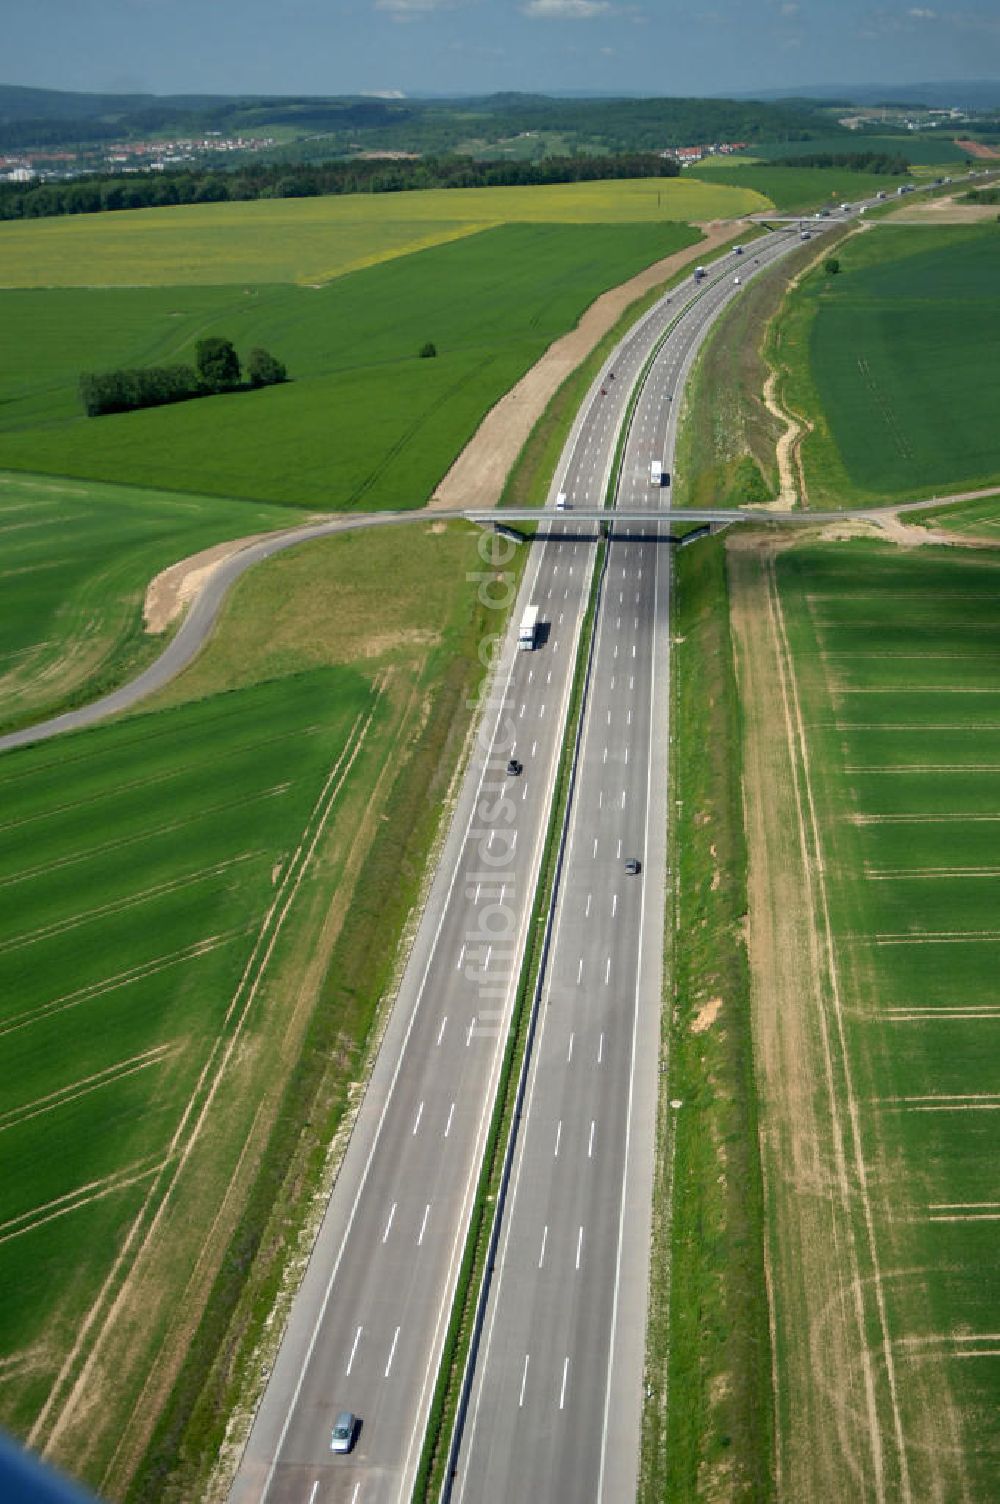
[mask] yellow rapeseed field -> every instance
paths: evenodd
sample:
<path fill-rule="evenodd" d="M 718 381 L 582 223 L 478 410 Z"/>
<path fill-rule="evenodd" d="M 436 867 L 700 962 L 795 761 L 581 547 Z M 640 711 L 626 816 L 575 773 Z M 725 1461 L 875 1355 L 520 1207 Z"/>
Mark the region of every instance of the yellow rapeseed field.
<path fill-rule="evenodd" d="M 750 190 L 683 179 L 626 180 L 532 187 L 459 189 L 196 205 L 0 223 L 0 287 L 201 285 L 267 282 L 322 283 L 353 270 L 507 222 L 617 223 L 664 220 L 690 222 L 735 216 L 769 207 L 767 200 Z"/>

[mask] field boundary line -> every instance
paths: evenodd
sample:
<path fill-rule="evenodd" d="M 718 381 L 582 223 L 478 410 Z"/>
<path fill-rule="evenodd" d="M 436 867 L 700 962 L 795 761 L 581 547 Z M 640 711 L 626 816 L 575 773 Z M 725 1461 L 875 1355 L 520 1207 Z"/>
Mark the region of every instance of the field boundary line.
<path fill-rule="evenodd" d="M 843 1019 L 843 1008 L 826 884 L 822 845 L 811 780 L 810 761 L 794 666 L 778 585 L 775 554 L 770 551 L 763 561 L 769 611 L 778 651 L 779 672 L 799 820 L 804 879 L 811 913 L 821 916 L 823 957 L 840 1053 L 840 1068 L 844 1083 L 852 1153 L 868 1246 L 881 1341 L 899 1461 L 901 1500 L 911 1504 L 912 1496 L 888 1324 L 860 1126 Z M 876 1494 L 881 1501 L 885 1499 L 882 1440 L 866 1326 L 863 1289 L 860 1280 L 841 1117 L 833 1076 L 833 1059 L 827 1014 L 820 989 L 818 997 L 829 1103 L 834 1131 L 835 1156 L 854 1275 L 852 1282 L 869 1416 L 869 1427 L 876 1470 Z"/>
<path fill-rule="evenodd" d="M 169 1183 L 160 1190 L 160 1174 L 139 1210 L 97 1297 L 83 1321 L 75 1340 L 27 1437 L 28 1444 L 48 1455 L 55 1447 L 83 1393 L 101 1349 L 127 1297 L 138 1264 L 155 1233 L 179 1177 L 195 1147 L 240 1035 L 289 911 L 340 792 L 362 748 L 381 699 L 383 685 L 380 678 L 373 704 L 360 712 L 306 820 L 299 843 L 287 865 L 280 886 L 262 920 L 255 943 L 213 1045 L 172 1138 L 163 1167 L 174 1163 Z M 125 1267 L 129 1265 L 84 1361 L 42 1444 L 41 1437 L 78 1360 L 90 1332 L 100 1318 L 101 1310 Z M 204 1099 L 189 1132 L 186 1127 L 204 1090 Z M 243 993 L 243 1003 L 234 1028 L 226 1034 Z M 148 1226 L 142 1230 L 158 1192 L 159 1200 Z M 254 965 L 263 945 L 263 952 L 254 972 Z M 141 1243 L 133 1250 L 133 1245 L 142 1233 Z"/>

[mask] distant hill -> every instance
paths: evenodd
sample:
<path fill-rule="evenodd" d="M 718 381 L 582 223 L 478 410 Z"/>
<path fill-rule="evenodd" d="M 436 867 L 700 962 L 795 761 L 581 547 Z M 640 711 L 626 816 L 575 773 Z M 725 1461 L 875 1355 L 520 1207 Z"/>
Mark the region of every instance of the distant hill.
<path fill-rule="evenodd" d="M 810 100 L 828 103 L 839 102 L 870 107 L 885 103 L 896 107 L 905 106 L 936 108 L 954 108 L 973 111 L 990 111 L 1000 108 L 1000 80 L 981 79 L 919 82 L 902 84 L 875 83 L 819 85 L 780 90 L 765 90 L 739 97 L 763 100 Z"/>
<path fill-rule="evenodd" d="M 829 119 L 821 119 L 814 104 L 800 101 L 705 98 L 573 98 L 515 93 L 447 99 L 392 99 L 363 97 L 88 94 L 0 85 L 0 149 L 95 145 L 105 141 L 159 135 L 191 136 L 208 132 L 266 134 L 268 127 L 280 127 L 285 152 L 308 156 L 345 154 L 358 147 L 426 153 L 511 153 L 536 158 L 575 148 L 619 152 L 661 150 L 665 147 L 716 141 L 796 141 L 831 132 Z"/>

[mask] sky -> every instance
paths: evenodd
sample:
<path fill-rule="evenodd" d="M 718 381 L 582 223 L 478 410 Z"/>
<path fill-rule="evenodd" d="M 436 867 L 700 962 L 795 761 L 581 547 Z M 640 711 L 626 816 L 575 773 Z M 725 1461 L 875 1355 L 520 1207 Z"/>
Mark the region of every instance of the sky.
<path fill-rule="evenodd" d="M 696 11 L 673 0 L 5 0 L 0 31 L 0 82 L 52 88 L 113 92 L 322 94 L 369 93 L 463 94 L 504 90 L 677 95 L 738 93 L 832 83 L 894 83 L 1000 77 L 1000 0 L 909 4 L 904 0 L 709 0 Z"/>

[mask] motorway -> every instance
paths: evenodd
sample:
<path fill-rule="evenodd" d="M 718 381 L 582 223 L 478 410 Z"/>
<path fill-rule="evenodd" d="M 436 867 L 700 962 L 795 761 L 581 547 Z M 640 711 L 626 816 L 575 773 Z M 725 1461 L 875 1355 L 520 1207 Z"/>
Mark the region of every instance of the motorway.
<path fill-rule="evenodd" d="M 669 717 L 670 554 L 661 522 L 629 527 L 628 541 L 610 543 L 566 860 L 517 1155 L 452 1496 L 469 1504 L 533 1496 L 549 1501 L 622 1500 L 635 1497 L 640 1434 L 650 1226 L 660 1048 L 663 922 L 666 896 Z M 732 267 L 742 278 L 798 241 L 776 236 L 725 262 L 729 271 L 686 309 L 661 347 L 639 397 L 625 448 L 616 506 L 631 518 L 656 516 L 662 493 L 649 485 L 652 459 L 671 472 L 676 431 L 675 400 L 699 344 L 720 306 L 738 293 Z M 630 857 L 641 860 L 642 873 L 629 876 L 623 864 Z"/>
<path fill-rule="evenodd" d="M 360 1504 L 410 1497 L 452 1300 L 516 988 L 596 549 L 568 517 L 547 524 L 548 541 L 532 550 L 519 603 L 536 602 L 544 625 L 536 652 L 518 652 L 508 642 L 385 1040 L 231 1495 L 232 1504 L 316 1504 L 335 1499 Z M 546 1107 L 566 1104 L 560 1166 L 550 1142 L 537 1168 L 544 1182 L 557 1182 L 561 1197 L 547 1211 L 545 1183 L 530 1197 L 536 1215 L 551 1223 L 550 1269 L 565 1272 L 565 1239 L 588 1235 L 575 1252 L 593 1295 L 593 1320 L 580 1321 L 579 1304 L 554 1323 L 566 1329 L 548 1345 L 576 1361 L 567 1331 L 580 1327 L 581 1360 L 562 1399 L 566 1442 L 545 1458 L 535 1448 L 549 1428 L 559 1395 L 530 1412 L 537 1423 L 519 1434 L 517 1476 L 473 1485 L 468 1498 L 507 1498 L 519 1480 L 535 1477 L 548 1497 L 554 1457 L 564 1458 L 587 1427 L 602 1437 L 610 1371 L 627 1373 L 625 1413 L 608 1416 L 608 1426 L 625 1439 L 615 1453 L 634 1473 L 645 1309 L 645 1268 L 655 1084 L 645 1090 L 643 1132 L 637 1135 L 636 1213 L 622 1238 L 627 1130 L 638 997 L 654 1073 L 659 1012 L 666 792 L 665 681 L 668 646 L 668 550 L 654 540 L 610 547 L 572 848 L 551 981 L 559 997 L 594 983 L 593 1016 L 579 1019 L 579 1041 L 545 1027 L 536 1061 L 572 1065 Z M 762 263 L 797 241 L 786 233 L 761 241 L 698 290 L 691 284 L 659 303 L 630 333 L 583 404 L 554 487 L 582 506 L 601 504 L 629 394 L 659 337 L 676 320 L 633 419 L 622 497 L 660 501 L 649 485 L 649 453 L 670 443 L 672 397 L 704 328 L 735 288 L 732 268 Z M 495 1290 L 540 1323 L 545 1289 L 519 1265 Z M 348 1458 L 330 1455 L 330 1428 L 339 1408 L 355 1410 L 364 1423 Z M 611 1348 L 618 1264 L 631 1268 L 629 1320 L 620 1322 L 621 1350 Z M 644 875 L 625 881 L 621 861 L 630 853 L 644 859 Z M 504 1360 L 485 1368 L 486 1382 L 509 1388 Z M 592 1200 L 571 1211 L 572 1187 L 589 1179 Z M 551 1497 L 584 1498 L 594 1493 L 577 1470 L 573 1490 Z M 651 823 L 646 810 L 653 755 L 659 758 Z M 511 754 L 525 765 L 520 779 L 503 775 Z M 539 1393 L 546 1373 L 537 1348 Z M 484 535 L 484 546 L 516 546 Z M 497 1457 L 496 1432 L 486 1450 Z"/>

